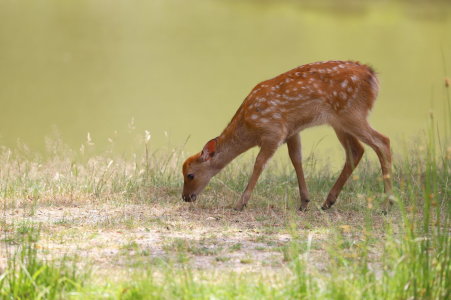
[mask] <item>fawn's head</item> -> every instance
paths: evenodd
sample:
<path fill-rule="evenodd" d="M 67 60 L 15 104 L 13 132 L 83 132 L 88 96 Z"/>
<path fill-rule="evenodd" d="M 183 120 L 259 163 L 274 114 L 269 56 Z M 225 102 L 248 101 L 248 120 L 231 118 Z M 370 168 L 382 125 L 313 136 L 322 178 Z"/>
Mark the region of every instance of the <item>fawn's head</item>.
<path fill-rule="evenodd" d="M 194 155 L 190 157 L 184 162 L 183 167 L 184 186 L 183 189 L 182 197 L 184 201 L 189 202 L 196 200 L 197 195 L 203 190 L 210 180 L 215 174 L 214 170 L 211 165 L 211 158 L 215 155 L 217 142 L 217 138 L 211 140 L 206 144 L 201 152 Z"/>

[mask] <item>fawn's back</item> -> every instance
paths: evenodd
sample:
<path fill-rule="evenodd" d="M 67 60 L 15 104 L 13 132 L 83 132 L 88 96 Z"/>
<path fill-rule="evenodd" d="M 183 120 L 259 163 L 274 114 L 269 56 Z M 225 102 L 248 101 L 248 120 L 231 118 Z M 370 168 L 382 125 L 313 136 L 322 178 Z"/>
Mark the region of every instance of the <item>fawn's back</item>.
<path fill-rule="evenodd" d="M 246 98 L 239 110 L 248 126 L 255 129 L 282 130 L 286 136 L 290 136 L 305 128 L 326 123 L 335 124 L 349 117 L 356 118 L 365 118 L 372 107 L 378 93 L 378 81 L 374 71 L 368 66 L 349 61 L 328 61 L 303 65 L 257 85 Z"/>

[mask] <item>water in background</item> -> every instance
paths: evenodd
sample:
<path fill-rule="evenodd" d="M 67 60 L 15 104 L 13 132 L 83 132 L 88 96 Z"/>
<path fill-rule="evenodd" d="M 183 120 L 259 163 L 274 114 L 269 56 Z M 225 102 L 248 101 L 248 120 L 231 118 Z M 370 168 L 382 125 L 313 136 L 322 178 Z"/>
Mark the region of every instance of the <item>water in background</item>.
<path fill-rule="evenodd" d="M 418 1 L 411 5 L 402 2 L 370 1 L 363 4 L 355 1 L 275 1 L 179 0 L 125 1 L 94 0 L 60 1 L 55 0 L 27 1 L 0 0 L 0 144 L 13 147 L 20 141 L 36 151 L 45 149 L 45 136 L 58 133 L 69 146 L 78 149 L 90 133 L 91 142 L 101 149 L 113 146 L 117 152 L 130 151 L 130 145 L 148 129 L 153 147 L 180 146 L 190 137 L 185 149 L 189 152 L 199 150 L 207 140 L 218 135 L 255 84 L 299 65 L 320 60 L 352 59 L 373 65 L 379 74 L 381 85 L 380 95 L 370 119 L 374 127 L 394 139 L 394 145 L 419 133 L 425 126 L 430 110 L 434 111 L 439 119 L 443 117 L 445 71 L 451 77 L 451 6 L 448 1 Z M 333 148 L 342 156 L 333 131 L 328 127 L 306 130 L 302 135 L 306 153 L 317 146 L 322 152 Z"/>

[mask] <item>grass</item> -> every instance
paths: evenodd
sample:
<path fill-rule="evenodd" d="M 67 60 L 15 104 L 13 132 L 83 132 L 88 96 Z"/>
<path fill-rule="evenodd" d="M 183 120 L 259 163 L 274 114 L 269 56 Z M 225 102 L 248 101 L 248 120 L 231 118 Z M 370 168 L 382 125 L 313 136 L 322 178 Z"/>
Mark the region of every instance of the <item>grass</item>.
<path fill-rule="evenodd" d="M 15 231 L 13 235 L 21 235 L 20 245 L 13 250 L 6 248 L 7 264 L 0 277 L 0 297 L 3 299 L 58 299 L 69 293 L 82 287 L 84 279 L 83 275 L 76 269 L 75 262 L 71 262 L 66 256 L 56 262 L 44 259 L 38 256 L 38 246 L 37 242 L 39 235 L 39 227 L 26 227 L 21 225 L 14 227 Z M 5 242 L 13 241 L 14 237 L 10 239 L 5 237 Z M 8 237 L 9 233 L 4 235 Z"/>
<path fill-rule="evenodd" d="M 179 199 L 182 181 L 179 168 L 185 155 L 179 150 L 160 153 L 151 151 L 148 134 L 143 137 L 144 155 L 130 158 L 118 157 L 110 152 L 100 155 L 89 152 L 89 140 L 80 152 L 68 149 L 60 142 L 49 143 L 49 157 L 43 158 L 19 150 L 1 149 L 0 189 L 2 209 L 1 219 L 0 294 L 2 299 L 231 299 L 450 299 L 451 246 L 450 235 L 450 181 L 451 141 L 432 120 L 428 134 L 410 147 L 408 153 L 397 155 L 394 164 L 395 205 L 387 216 L 381 214 L 379 206 L 383 199 L 379 167 L 374 161 L 363 161 L 343 191 L 337 204 L 329 211 L 323 212 L 317 208 L 337 176 L 312 156 L 304 159 L 312 201 L 309 212 L 297 212 L 298 194 L 295 174 L 290 166 L 282 163 L 271 164 L 258 185 L 249 208 L 240 214 L 230 209 L 247 183 L 248 174 L 242 170 L 251 170 L 251 160 L 244 158 L 233 163 L 212 181 L 202 197 L 195 204 L 185 204 Z"/>

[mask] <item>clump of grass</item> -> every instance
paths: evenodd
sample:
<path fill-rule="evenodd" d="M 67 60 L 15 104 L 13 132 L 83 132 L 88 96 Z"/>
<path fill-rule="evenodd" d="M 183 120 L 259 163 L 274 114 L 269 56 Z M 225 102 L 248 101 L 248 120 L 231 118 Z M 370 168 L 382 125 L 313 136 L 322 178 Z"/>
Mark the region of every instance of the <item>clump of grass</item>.
<path fill-rule="evenodd" d="M 69 261 L 68 257 L 55 261 L 46 260 L 39 256 L 38 249 L 39 249 L 38 240 L 40 228 L 36 226 L 28 226 L 26 227 L 22 226 L 17 227 L 17 232 L 23 235 L 18 246 L 7 252 L 7 267 L 1 272 L 0 279 L 0 298 L 5 299 L 60 299 L 66 297 L 71 291 L 75 291 L 81 288 L 86 278 L 86 275 L 82 275 L 76 267 L 75 263 Z"/>
<path fill-rule="evenodd" d="M 236 243 L 232 245 L 229 248 L 230 251 L 234 251 L 241 250 L 242 246 L 243 246 L 242 243 Z"/>
<path fill-rule="evenodd" d="M 215 256 L 215 261 L 220 262 L 228 262 L 231 258 L 232 257 L 222 256 L 217 256 L 216 258 Z"/>
<path fill-rule="evenodd" d="M 10 245 L 20 245 L 24 243 L 31 242 L 35 242 L 39 239 L 39 235 L 38 225 L 32 222 L 28 221 L 22 221 L 15 224 L 9 224 L 3 221 L 1 225 L 3 233 L 3 237 L 2 241 Z"/>
<path fill-rule="evenodd" d="M 164 245 L 163 249 L 167 252 L 173 252 L 183 254 L 189 253 L 195 255 L 205 256 L 209 256 L 218 254 L 222 251 L 222 247 L 217 246 L 213 247 L 209 247 L 206 245 L 204 240 L 194 241 L 196 240 L 191 240 L 183 238 L 176 238 Z"/>

